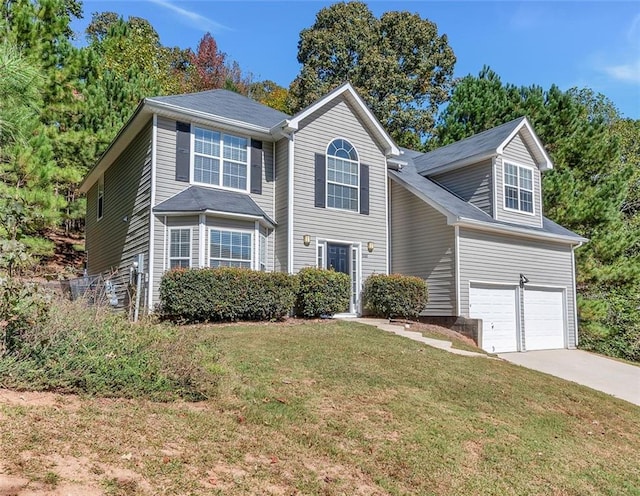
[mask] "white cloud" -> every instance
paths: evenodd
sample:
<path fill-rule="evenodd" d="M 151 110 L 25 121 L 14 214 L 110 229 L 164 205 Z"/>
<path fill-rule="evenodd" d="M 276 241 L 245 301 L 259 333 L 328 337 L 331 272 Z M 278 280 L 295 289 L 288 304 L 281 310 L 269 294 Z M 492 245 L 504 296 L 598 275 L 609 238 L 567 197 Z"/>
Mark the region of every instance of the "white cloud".
<path fill-rule="evenodd" d="M 196 12 L 179 7 L 167 0 L 149 0 L 150 2 L 173 11 L 192 23 L 197 28 L 214 33 L 230 29 L 219 23 Z"/>
<path fill-rule="evenodd" d="M 640 83 L 640 60 L 630 63 L 603 67 L 605 72 L 615 79 L 623 82 Z"/>

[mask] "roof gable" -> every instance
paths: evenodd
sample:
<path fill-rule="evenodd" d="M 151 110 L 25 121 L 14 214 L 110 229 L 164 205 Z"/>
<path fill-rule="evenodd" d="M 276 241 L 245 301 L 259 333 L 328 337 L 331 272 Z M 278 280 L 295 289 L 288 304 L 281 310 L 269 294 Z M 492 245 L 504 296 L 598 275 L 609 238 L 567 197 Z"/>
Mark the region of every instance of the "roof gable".
<path fill-rule="evenodd" d="M 552 162 L 526 117 L 519 118 L 451 144 L 442 147 L 414 158 L 417 172 L 423 175 L 432 175 L 465 166 L 503 153 L 505 148 L 519 132 L 531 151 L 535 162 L 542 171 L 553 168 Z"/>
<path fill-rule="evenodd" d="M 297 130 L 303 120 L 324 107 L 328 105 L 338 98 L 344 98 L 372 134 L 377 142 L 387 156 L 400 155 L 400 150 L 362 99 L 357 93 L 350 83 L 345 83 L 311 105 L 294 115 L 287 123 L 290 128 Z"/>

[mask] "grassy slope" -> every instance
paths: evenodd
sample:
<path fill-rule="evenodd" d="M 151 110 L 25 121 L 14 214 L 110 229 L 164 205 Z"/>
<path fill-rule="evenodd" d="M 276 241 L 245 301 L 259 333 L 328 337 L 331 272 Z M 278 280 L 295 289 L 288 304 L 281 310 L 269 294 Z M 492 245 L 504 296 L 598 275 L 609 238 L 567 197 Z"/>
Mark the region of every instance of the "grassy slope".
<path fill-rule="evenodd" d="M 497 495 L 520 494 L 639 494 L 640 408 L 591 390 L 495 360 L 454 356 L 359 324 L 338 322 L 288 325 L 185 328 L 185 333 L 195 333 L 204 346 L 218 346 L 224 371 L 218 399 L 198 404 L 163 404 L 134 400 L 82 399 L 65 407 L 0 405 L 0 468 L 23 477 L 59 484 L 61 468 L 53 459 L 87 459 L 95 480 L 110 494 L 493 494 Z M 140 476 L 137 483 L 114 480 L 104 466 L 115 467 Z"/>

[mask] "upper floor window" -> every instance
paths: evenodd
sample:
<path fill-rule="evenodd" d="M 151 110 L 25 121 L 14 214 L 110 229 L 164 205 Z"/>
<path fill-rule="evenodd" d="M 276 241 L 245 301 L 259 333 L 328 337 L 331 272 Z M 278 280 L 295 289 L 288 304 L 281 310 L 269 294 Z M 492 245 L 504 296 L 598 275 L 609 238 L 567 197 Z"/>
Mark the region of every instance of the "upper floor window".
<path fill-rule="evenodd" d="M 104 209 L 104 175 L 101 175 L 98 180 L 97 204 L 97 220 L 99 220 L 103 217 Z"/>
<path fill-rule="evenodd" d="M 529 213 L 533 213 L 533 171 L 532 169 L 505 162 L 504 165 L 504 204 L 505 208 L 516 210 Z"/>
<path fill-rule="evenodd" d="M 248 232 L 210 229 L 209 264 L 210 267 L 233 267 L 252 268 L 252 234 Z"/>
<path fill-rule="evenodd" d="M 327 151 L 327 206 L 331 208 L 343 209 L 357 212 L 359 203 L 359 161 L 357 152 L 353 146 L 346 140 L 342 139 L 336 139 L 329 144 Z"/>
<path fill-rule="evenodd" d="M 247 190 L 248 180 L 248 139 L 201 128 L 194 127 L 193 181 L 198 183 L 202 183 L 242 190 Z"/>

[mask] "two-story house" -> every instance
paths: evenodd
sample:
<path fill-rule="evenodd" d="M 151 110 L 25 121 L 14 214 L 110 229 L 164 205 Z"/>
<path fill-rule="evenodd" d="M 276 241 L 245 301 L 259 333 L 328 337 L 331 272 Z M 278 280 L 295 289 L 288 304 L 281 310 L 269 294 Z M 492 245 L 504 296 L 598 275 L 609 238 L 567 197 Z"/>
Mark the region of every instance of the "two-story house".
<path fill-rule="evenodd" d="M 170 268 L 231 266 L 295 273 L 305 266 L 330 267 L 351 275 L 352 297 L 348 313 L 355 315 L 362 311 L 361 289 L 370 274 L 395 272 L 421 276 L 429 283 L 430 301 L 423 314 L 433 316 L 482 318 L 481 346 L 490 352 L 576 346 L 577 328 L 573 248 L 586 240 L 542 217 L 540 173 L 553 166 L 527 120 L 523 118 L 449 146 L 424 154 L 398 148 L 350 84 L 344 84 L 292 117 L 226 90 L 145 99 L 83 182 L 80 190 L 87 194 L 86 247 L 89 274 L 127 273 L 139 254 L 143 256 L 143 303 L 150 310 L 158 303 L 161 275 Z"/>

